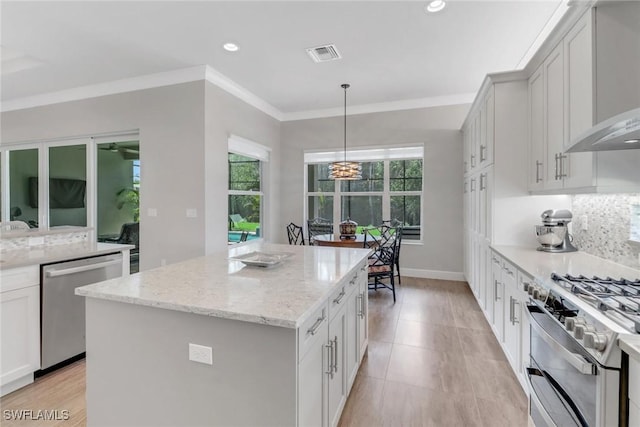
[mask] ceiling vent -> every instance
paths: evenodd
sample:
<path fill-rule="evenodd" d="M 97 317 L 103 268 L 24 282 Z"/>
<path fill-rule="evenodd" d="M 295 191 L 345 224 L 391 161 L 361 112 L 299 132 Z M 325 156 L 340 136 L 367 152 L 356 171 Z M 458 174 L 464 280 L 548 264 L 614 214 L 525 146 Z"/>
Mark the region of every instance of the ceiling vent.
<path fill-rule="evenodd" d="M 335 45 L 331 44 L 330 45 L 318 46 L 319 47 L 307 48 L 306 50 L 310 57 L 317 63 L 330 61 L 340 59 L 342 58 Z"/>

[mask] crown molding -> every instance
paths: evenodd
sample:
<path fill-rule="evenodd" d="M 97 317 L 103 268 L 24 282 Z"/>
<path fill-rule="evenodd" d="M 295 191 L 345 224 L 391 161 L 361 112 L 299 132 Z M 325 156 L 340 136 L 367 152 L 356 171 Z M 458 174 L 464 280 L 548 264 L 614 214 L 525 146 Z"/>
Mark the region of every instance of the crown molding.
<path fill-rule="evenodd" d="M 1 103 L 0 111 L 5 112 L 48 105 L 91 98 L 134 91 L 195 81 L 204 79 L 206 74 L 206 66 L 196 66 L 187 68 L 117 80 L 91 85 L 84 86 L 5 101 Z"/>
<path fill-rule="evenodd" d="M 282 121 L 283 113 L 279 110 L 264 100 L 238 84 L 229 78 L 206 64 L 205 69 L 205 79 L 209 82 L 217 86 L 231 94 L 250 105 L 269 115 L 277 120 Z"/>
<path fill-rule="evenodd" d="M 0 112 L 6 112 L 92 98 L 203 80 L 215 85 L 241 100 L 279 121 L 289 121 L 341 116 L 345 113 L 342 107 L 286 113 L 281 111 L 264 100 L 208 65 L 201 65 L 192 67 L 140 76 L 58 91 L 4 101 L 0 103 Z M 348 115 L 395 111 L 472 103 L 477 93 L 464 93 L 452 95 L 369 104 L 355 105 L 349 107 Z"/>
<path fill-rule="evenodd" d="M 465 104 L 472 103 L 477 93 L 463 93 L 452 95 L 424 98 L 378 103 L 365 104 L 349 106 L 347 115 L 352 115 L 394 111 L 416 109 L 441 106 Z M 322 109 L 288 113 L 284 113 L 281 121 L 291 121 L 341 116 L 345 113 L 343 107 L 335 107 L 337 108 Z"/>

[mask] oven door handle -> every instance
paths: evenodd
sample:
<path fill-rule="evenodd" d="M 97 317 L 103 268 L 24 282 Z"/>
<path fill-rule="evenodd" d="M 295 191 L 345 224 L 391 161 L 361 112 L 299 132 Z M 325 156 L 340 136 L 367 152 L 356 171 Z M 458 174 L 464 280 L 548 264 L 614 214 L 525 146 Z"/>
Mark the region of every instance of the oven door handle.
<path fill-rule="evenodd" d="M 531 379 L 531 375 L 542 376 L 544 375 L 538 370 L 533 368 L 526 368 L 525 378 L 528 388 L 530 392 L 531 405 L 536 407 L 543 418 L 545 422 L 547 427 L 557 427 L 557 425 L 554 421 L 540 400 L 532 384 Z"/>
<path fill-rule="evenodd" d="M 567 362 L 582 374 L 587 375 L 596 375 L 596 369 L 595 365 L 586 360 L 580 355 L 569 351 L 561 344 L 548 334 L 531 313 L 532 311 L 539 311 L 540 309 L 536 306 L 527 306 L 531 326 L 535 328 L 541 338 Z"/>

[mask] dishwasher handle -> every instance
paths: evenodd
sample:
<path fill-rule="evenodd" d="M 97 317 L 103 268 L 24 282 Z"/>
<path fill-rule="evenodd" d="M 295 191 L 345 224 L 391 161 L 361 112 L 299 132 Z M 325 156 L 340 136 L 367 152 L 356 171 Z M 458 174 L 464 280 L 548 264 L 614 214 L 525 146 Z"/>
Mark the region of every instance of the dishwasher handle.
<path fill-rule="evenodd" d="M 57 277 L 82 272 L 89 271 L 123 263 L 121 259 L 112 260 L 103 262 L 95 263 L 87 265 L 56 270 L 50 270 L 46 272 L 46 277 Z"/>

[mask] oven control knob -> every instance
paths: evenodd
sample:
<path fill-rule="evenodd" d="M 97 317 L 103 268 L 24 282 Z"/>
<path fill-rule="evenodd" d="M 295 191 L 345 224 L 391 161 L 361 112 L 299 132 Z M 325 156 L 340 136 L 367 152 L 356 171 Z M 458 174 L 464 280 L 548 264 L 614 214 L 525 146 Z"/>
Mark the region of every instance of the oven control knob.
<path fill-rule="evenodd" d="M 586 320 L 584 318 L 580 317 L 569 317 L 565 319 L 565 326 L 567 331 L 574 331 L 576 326 L 580 325 L 584 325 L 586 324 Z"/>
<path fill-rule="evenodd" d="M 530 284 L 527 290 L 528 294 L 533 296 L 534 291 L 538 288 L 538 286 L 534 284 Z"/>
<path fill-rule="evenodd" d="M 527 292 L 528 294 L 529 287 L 533 286 L 531 284 L 527 282 L 523 282 L 523 288 L 524 292 Z"/>
<path fill-rule="evenodd" d="M 604 334 L 596 332 L 584 332 L 584 346 L 587 348 L 591 348 L 601 352 L 604 351 L 607 345 L 607 336 Z"/>
<path fill-rule="evenodd" d="M 587 332 L 595 332 L 595 328 L 591 325 L 583 324 L 579 325 L 576 325 L 574 332 L 574 337 L 577 339 L 582 340 Z"/>

